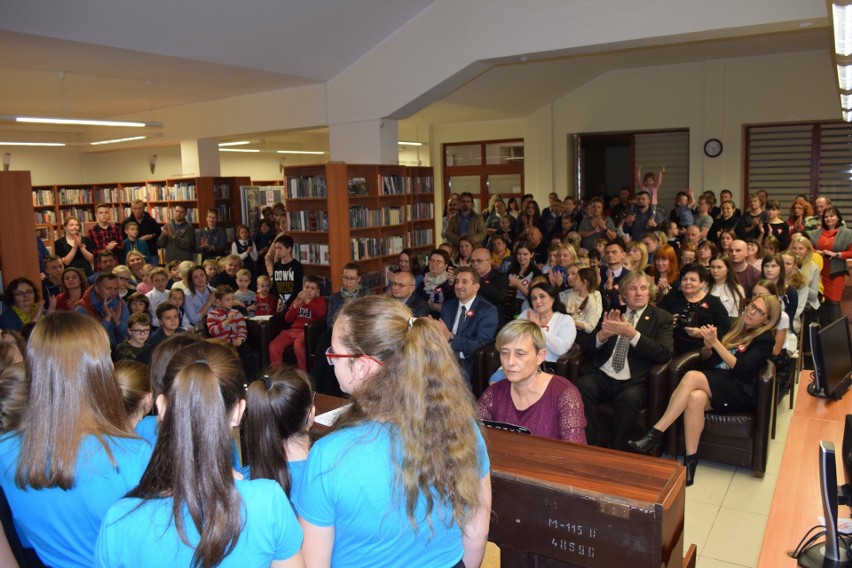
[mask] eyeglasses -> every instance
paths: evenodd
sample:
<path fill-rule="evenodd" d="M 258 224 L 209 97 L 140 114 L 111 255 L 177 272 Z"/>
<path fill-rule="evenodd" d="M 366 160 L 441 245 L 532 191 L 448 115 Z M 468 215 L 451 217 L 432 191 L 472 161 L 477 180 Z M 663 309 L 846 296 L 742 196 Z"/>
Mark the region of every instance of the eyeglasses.
<path fill-rule="evenodd" d="M 130 332 L 134 334 L 141 335 L 145 335 L 150 333 L 150 328 L 145 328 L 147 329 L 130 329 Z"/>
<path fill-rule="evenodd" d="M 746 307 L 749 311 L 756 313 L 760 316 L 763 317 L 767 317 L 767 316 L 766 312 L 759 308 L 752 302 L 753 303 L 749 303 Z"/>
<path fill-rule="evenodd" d="M 353 354 L 338 354 L 334 353 L 332 348 L 330 347 L 326 350 L 325 354 L 327 361 L 330 366 L 334 366 L 335 364 L 334 359 L 356 359 L 365 358 L 369 359 L 379 365 L 379 366 L 384 367 L 383 363 L 371 356 L 363 354 L 359 355 Z"/>
<path fill-rule="evenodd" d="M 28 296 L 34 295 L 34 290 L 32 289 L 27 289 L 29 290 L 17 291 L 13 292 L 13 296 L 15 297 Z"/>

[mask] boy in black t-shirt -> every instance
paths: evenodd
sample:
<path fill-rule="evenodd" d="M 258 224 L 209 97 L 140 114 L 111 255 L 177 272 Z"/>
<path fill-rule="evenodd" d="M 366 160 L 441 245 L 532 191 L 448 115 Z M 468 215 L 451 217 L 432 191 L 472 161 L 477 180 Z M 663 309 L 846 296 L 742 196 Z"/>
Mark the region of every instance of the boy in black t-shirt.
<path fill-rule="evenodd" d="M 266 265 L 273 282 L 273 290 L 279 299 L 278 311 L 287 309 L 302 289 L 303 275 L 303 265 L 293 257 L 294 240 L 288 235 L 284 234 L 277 237 L 273 243 L 270 253 L 266 256 Z"/>

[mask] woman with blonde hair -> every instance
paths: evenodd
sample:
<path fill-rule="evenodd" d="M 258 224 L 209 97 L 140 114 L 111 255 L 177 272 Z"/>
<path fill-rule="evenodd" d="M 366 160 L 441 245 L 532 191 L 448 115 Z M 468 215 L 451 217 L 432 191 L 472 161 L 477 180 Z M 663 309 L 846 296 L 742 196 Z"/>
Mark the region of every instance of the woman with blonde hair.
<path fill-rule="evenodd" d="M 632 241 L 627 244 L 627 257 L 633 261 L 632 270 L 648 273 L 649 267 L 649 257 L 646 245 L 640 241 Z"/>
<path fill-rule="evenodd" d="M 533 321 L 518 319 L 509 323 L 498 333 L 495 346 L 500 354 L 501 365 L 507 379 L 493 384 L 483 393 L 477 404 L 477 412 L 480 419 L 509 423 L 525 427 L 535 435 L 586 445 L 585 429 L 586 423 L 582 398 L 577 388 L 565 378 L 554 374 L 552 369 L 543 371 L 542 367 L 546 362 L 548 350 L 545 330 Z"/>
<path fill-rule="evenodd" d="M 801 234 L 795 234 L 791 236 L 790 251 L 794 253 L 801 263 L 800 270 L 805 280 L 808 292 L 806 310 L 809 314 L 818 310 L 820 306 L 821 280 L 820 274 L 824 261 L 822 255 L 814 251 L 813 246 L 808 238 Z"/>
<path fill-rule="evenodd" d="M 71 312 L 53 312 L 44 317 L 29 338 L 26 359 L 29 399 L 19 430 L 0 437 L 0 482 L 13 512 L 18 530 L 32 545 L 41 560 L 49 566 L 92 566 L 97 532 L 108 508 L 138 483 L 151 455 L 151 446 L 134 435 L 128 425 L 119 388 L 115 380 L 107 333 L 97 320 L 85 315 Z"/>
<path fill-rule="evenodd" d="M 650 454 L 659 447 L 664 431 L 682 415 L 685 441 L 685 465 L 687 469 L 687 486 L 692 485 L 698 462 L 697 454 L 700 437 L 704 427 L 704 413 L 712 409 L 721 410 L 753 407 L 755 403 L 755 385 L 759 370 L 770 357 L 775 341 L 774 330 L 781 316 L 781 305 L 777 298 L 771 295 L 758 295 L 747 305 L 741 316 L 734 321 L 729 332 L 722 339 L 718 338 L 715 326 L 709 325 L 700 328 L 703 345 L 700 350 L 699 370 L 688 371 L 677 386 L 662 417 L 641 439 L 627 442 L 635 451 Z"/>
<path fill-rule="evenodd" d="M 305 534 L 303 553 L 309 566 L 479 566 L 483 558 L 489 525 L 491 489 L 487 452 L 475 418 L 474 404 L 454 355 L 436 323 L 429 318 L 413 318 L 408 307 L 386 296 L 370 296 L 352 301 L 342 308 L 334 326 L 331 347 L 326 353 L 343 391 L 351 394 L 351 405 L 337 421 L 329 434 L 317 441 L 311 450 L 301 484 L 292 496 Z"/>

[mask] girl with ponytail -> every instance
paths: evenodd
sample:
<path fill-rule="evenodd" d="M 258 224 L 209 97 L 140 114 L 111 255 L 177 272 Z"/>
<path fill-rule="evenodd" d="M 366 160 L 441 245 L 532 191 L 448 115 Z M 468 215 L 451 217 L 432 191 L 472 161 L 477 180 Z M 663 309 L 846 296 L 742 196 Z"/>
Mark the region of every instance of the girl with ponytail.
<path fill-rule="evenodd" d="M 223 346 L 205 342 L 190 346 L 176 354 L 169 363 L 156 402 L 161 422 L 153 454 L 138 486 L 109 509 L 102 525 L 96 546 L 95 566 L 188 566 L 197 567 L 270 565 L 276 568 L 304 567 L 300 551 L 303 536 L 281 486 L 270 480 L 245 481 L 232 467 L 231 428 L 239 425 L 245 406 L 243 385 L 245 378 L 239 359 Z"/>
<path fill-rule="evenodd" d="M 474 402 L 453 354 L 435 322 L 429 318 L 414 319 L 406 305 L 386 296 L 370 296 L 349 302 L 340 312 L 333 329 L 331 347 L 326 353 L 343 391 L 351 394 L 351 404 L 326 436 L 316 442 L 311 450 L 302 480 L 292 495 L 305 534 L 304 555 L 310 566 L 432 566 L 436 567 L 479 566 L 483 557 L 489 524 L 491 493 L 488 455 L 475 418 Z"/>
<path fill-rule="evenodd" d="M 314 394 L 307 374 L 295 367 L 284 366 L 272 370 L 260 380 L 253 381 L 248 387 L 246 414 L 244 426 L 247 452 L 252 465 L 242 469 L 244 477 L 254 479 L 270 479 L 277 482 L 289 497 L 293 492 L 294 485 L 301 477 L 311 444 L 309 433 L 315 417 Z"/>

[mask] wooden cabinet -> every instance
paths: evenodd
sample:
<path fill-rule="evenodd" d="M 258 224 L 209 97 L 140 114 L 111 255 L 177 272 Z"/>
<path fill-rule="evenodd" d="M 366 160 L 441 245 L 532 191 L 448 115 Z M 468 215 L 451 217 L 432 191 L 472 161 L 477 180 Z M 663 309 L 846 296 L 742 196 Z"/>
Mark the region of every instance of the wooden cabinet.
<path fill-rule="evenodd" d="M 384 286 L 384 272 L 388 266 L 396 264 L 400 252 L 406 248 L 413 248 L 423 255 L 434 247 L 434 213 L 432 168 L 415 168 L 387 165 L 355 165 L 331 163 L 317 166 L 297 166 L 285 168 L 286 205 L 291 236 L 296 244 L 296 255 L 305 266 L 305 272 L 329 279 L 333 290 L 341 289 L 342 268 L 347 262 L 356 261 L 362 266 L 362 285 L 374 288 Z"/>

